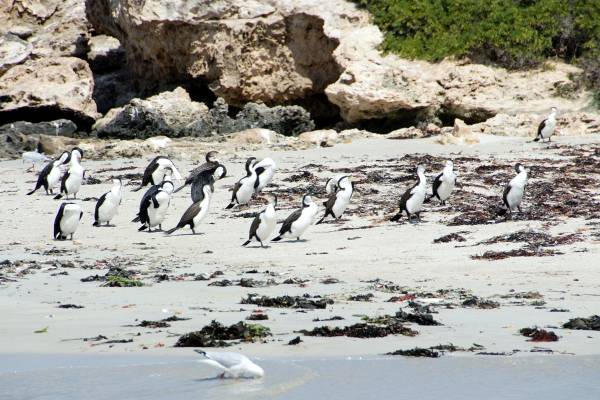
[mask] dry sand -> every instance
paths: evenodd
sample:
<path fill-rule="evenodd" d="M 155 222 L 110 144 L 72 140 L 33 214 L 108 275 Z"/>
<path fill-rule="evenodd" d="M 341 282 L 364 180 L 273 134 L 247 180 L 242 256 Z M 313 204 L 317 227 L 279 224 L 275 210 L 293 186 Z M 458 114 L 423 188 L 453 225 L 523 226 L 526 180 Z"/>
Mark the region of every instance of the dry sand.
<path fill-rule="evenodd" d="M 375 355 L 396 350 L 450 343 L 467 348 L 477 342 L 488 352 L 530 351 L 536 347 L 580 355 L 600 353 L 599 332 L 558 329 L 572 317 L 587 317 L 600 311 L 599 224 L 597 216 L 600 171 L 582 174 L 588 185 L 574 192 L 597 206 L 586 215 L 567 217 L 549 213 L 547 220 L 519 218 L 513 221 L 479 225 L 448 226 L 458 207 L 476 207 L 474 193 L 488 194 L 498 205 L 503 185 L 470 182 L 468 176 L 478 165 L 503 165 L 498 182 L 509 179 L 513 162 L 519 158 L 533 168 L 527 191 L 549 178 L 534 160 L 572 164 L 582 155 L 569 155 L 572 148 L 585 153 L 584 158 L 599 162 L 598 136 L 560 137 L 551 145 L 527 142 L 522 138 L 484 136 L 478 146 L 437 145 L 433 138 L 409 140 L 366 139 L 329 148 L 293 151 L 222 152 L 230 176 L 218 182 L 210 213 L 194 237 L 187 228 L 170 237 L 160 233 L 137 232 L 137 225 L 132 223 L 142 192 L 133 193 L 128 185 L 114 227 L 92 228 L 95 201 L 80 201 L 85 213 L 73 242 L 52 241 L 52 226 L 59 203 L 41 192 L 26 197 L 36 178 L 18 161 L 1 162 L 0 258 L 11 260 L 13 266 L 0 266 L 0 353 L 114 353 L 189 354 L 189 349 L 172 347 L 181 334 L 201 328 L 213 320 L 228 324 L 244 320 L 257 306 L 239 304 L 249 292 L 270 296 L 311 294 L 331 297 L 336 303 L 324 310 L 264 309 L 270 319 L 257 322 L 269 327 L 274 335 L 265 342 L 232 346 L 250 355 L 307 357 L 318 356 Z M 251 219 L 243 214 L 260 210 L 265 200 L 256 200 L 244 211 L 223 210 L 230 198 L 229 189 L 242 174 L 244 158 L 251 155 L 274 158 L 280 168 L 270 189 L 281 195 L 278 217 L 281 221 L 300 202 L 301 192 L 291 193 L 285 188 L 316 186 L 323 201 L 323 184 L 339 168 L 351 168 L 357 190 L 344 221 L 309 227 L 304 241 L 274 243 L 267 249 L 239 246 L 246 238 Z M 373 288 L 372 279 L 394 282 L 423 303 L 452 303 L 453 307 L 435 306 L 435 317 L 443 326 L 406 324 L 420 333 L 413 337 L 394 335 L 374 339 L 309 337 L 294 332 L 324 325 L 343 326 L 361 322 L 361 315 L 377 316 L 409 309 L 406 302 L 386 302 L 394 294 Z M 454 159 L 462 186 L 448 208 L 427 204 L 421 225 L 387 222 L 401 194 L 412 181 L 411 158 L 400 159 L 405 155 L 424 154 Z M 541 257 L 511 257 L 493 261 L 470 258 L 488 250 L 519 249 L 523 243 L 476 244 L 489 238 L 530 228 L 552 234 L 579 233 L 576 242 L 549 248 L 563 254 Z M 98 197 L 110 188 L 109 177 L 123 173 L 141 173 L 150 159 L 82 160 L 88 174 L 104 183 L 83 186 L 78 198 Z M 107 272 L 107 260 L 141 272 L 143 287 L 119 288 L 101 287 L 101 282 L 80 282 L 81 278 Z M 518 333 L 520 327 L 540 326 L 558 333 L 560 341 L 552 343 L 532 343 Z M 173 227 L 190 202 L 188 188 L 174 195 L 164 228 Z M 230 278 L 235 284 L 240 278 L 273 279 L 280 284 L 261 288 L 207 286 L 212 282 Z M 472 309 L 459 306 L 465 297 L 457 289 L 501 303 L 496 309 Z M 142 320 L 158 320 L 175 314 L 189 319 L 158 329 L 133 327 Z M 112 339 L 134 339 L 129 343 L 112 345 L 80 340 L 99 335 Z M 434 244 L 433 240 L 447 234 L 462 231 L 466 241 Z M 209 274 L 221 270 L 223 274 L 207 281 L 194 281 L 194 276 L 173 279 L 186 273 Z M 524 202 L 525 212 L 547 206 L 526 194 Z M 347 301 L 349 295 L 374 293 L 371 302 Z M 194 165 L 189 160 L 175 162 L 183 174 Z M 442 165 L 427 164 L 429 183 Z M 280 283 L 289 277 L 309 280 L 304 285 Z M 514 298 L 520 292 L 539 292 L 540 298 Z M 59 302 L 85 306 L 80 309 L 57 309 Z M 341 315 L 345 320 L 328 322 L 312 321 Z M 299 335 L 304 342 L 292 347 L 286 343 Z M 283 180 L 303 170 L 312 173 L 295 177 L 292 182 Z M 156 274 L 166 274 L 171 278 L 157 283 Z M 323 278 L 338 278 L 339 283 L 323 284 Z M 130 166 L 134 170 L 97 172 Z M 472 197 L 460 197 L 459 192 L 470 192 Z M 566 312 L 549 312 L 553 308 L 570 310 Z M 47 333 L 33 333 L 46 327 Z"/>

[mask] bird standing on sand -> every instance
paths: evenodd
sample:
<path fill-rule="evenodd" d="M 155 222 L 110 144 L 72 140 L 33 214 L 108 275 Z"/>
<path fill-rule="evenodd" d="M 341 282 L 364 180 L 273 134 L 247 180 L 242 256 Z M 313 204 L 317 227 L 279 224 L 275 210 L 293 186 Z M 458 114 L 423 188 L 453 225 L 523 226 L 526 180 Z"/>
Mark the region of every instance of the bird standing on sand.
<path fill-rule="evenodd" d="M 66 240 L 69 235 L 71 240 L 73 239 L 73 235 L 77 229 L 80 220 L 81 220 L 83 213 L 79 204 L 68 202 L 63 202 L 60 206 L 54 222 L 54 233 L 53 237 L 58 240 Z"/>
<path fill-rule="evenodd" d="M 507 214 L 512 215 L 512 213 L 516 208 L 520 212 L 522 212 L 520 205 L 522 201 L 525 186 L 528 179 L 527 171 L 522 164 L 518 163 L 514 167 L 517 174 L 507 185 L 503 193 L 502 202 L 503 200 L 502 208 L 498 211 L 498 215 L 501 216 Z"/>
<path fill-rule="evenodd" d="M 32 191 L 28 192 L 27 195 L 31 195 L 41 187 L 44 187 L 46 194 L 53 194 L 53 188 L 59 183 L 62 172 L 60 167 L 70 161 L 70 153 L 65 151 L 61 155 L 61 156 L 47 164 L 40 173 L 35 187 Z"/>
<path fill-rule="evenodd" d="M 264 247 L 263 242 L 269 239 L 276 226 L 275 208 L 277 205 L 277 199 L 276 195 L 272 194 L 267 207 L 258 214 L 254 218 L 250 228 L 248 240 L 241 245 L 246 247 L 254 238 L 260 243 L 261 247 Z"/>
<path fill-rule="evenodd" d="M 23 163 L 28 162 L 33 165 L 26 171 L 31 171 L 35 172 L 35 168 L 36 164 L 51 160 L 50 158 L 43 153 L 41 143 L 38 142 L 36 151 L 30 151 L 22 153 L 22 157 Z"/>
<path fill-rule="evenodd" d="M 92 225 L 97 227 L 106 222 L 107 227 L 117 213 L 119 205 L 121 204 L 122 196 L 122 182 L 120 178 L 118 179 L 113 179 L 113 186 L 110 191 L 103 194 L 98 200 L 95 207 L 95 211 L 94 215 L 95 221 Z"/>
<path fill-rule="evenodd" d="M 211 199 L 213 191 L 212 184 L 205 184 L 203 188 L 204 194 L 203 198 L 201 201 L 193 203 L 185 212 L 176 226 L 165 233 L 170 234 L 188 225 L 194 235 L 196 234 L 195 229 L 208 213 Z"/>
<path fill-rule="evenodd" d="M 199 360 L 199 362 L 216 367 L 223 371 L 218 377 L 222 379 L 229 378 L 248 378 L 246 379 L 260 378 L 264 376 L 264 370 L 245 356 L 239 353 L 229 352 L 206 352 L 202 350 L 194 349 L 195 352 L 205 357 L 204 359 Z"/>
<path fill-rule="evenodd" d="M 158 185 L 163 181 L 168 172 L 172 173 L 175 179 L 182 180 L 182 177 L 172 161 L 164 156 L 157 156 L 149 163 L 144 172 L 141 184 L 138 188 L 132 190 L 136 192 L 148 185 Z"/>
<path fill-rule="evenodd" d="M 150 192 L 148 196 L 145 195 L 140 205 L 140 209 L 138 215 L 139 221 L 143 224 L 137 231 L 142 231 L 146 229 L 151 233 L 153 227 L 158 226 L 158 230 L 162 232 L 162 223 L 165 219 L 166 213 L 169 207 L 171 196 L 174 190 L 174 186 L 169 176 L 166 176 L 157 191 Z"/>
<path fill-rule="evenodd" d="M 217 157 L 218 153 L 217 151 L 209 151 L 205 156 L 205 162 L 199 166 L 190 171 L 184 183 L 178 188 L 173 192 L 176 193 L 181 190 L 186 186 L 192 184 L 198 175 L 208 171 L 210 171 L 211 176 L 215 171 L 221 165 Z"/>
<path fill-rule="evenodd" d="M 432 198 L 436 198 L 440 201 L 442 205 L 445 205 L 447 200 L 452 192 L 454 188 L 456 183 L 457 177 L 453 169 L 453 161 L 448 160 L 443 170 L 434 180 L 432 188 L 433 194 L 426 200 L 428 201 L 432 199 Z"/>
<path fill-rule="evenodd" d="M 536 142 L 540 140 L 548 139 L 549 143 L 551 141 L 551 137 L 554 133 L 557 123 L 556 118 L 557 108 L 552 106 L 551 112 L 548 117 L 539 124 L 537 134 L 534 140 Z"/>
<path fill-rule="evenodd" d="M 216 169 L 212 170 L 207 170 L 200 173 L 195 177 L 192 183 L 190 192 L 193 203 L 201 201 L 204 197 L 204 185 L 210 185 L 213 193 L 214 193 L 214 183 L 219 180 L 225 177 L 228 172 L 223 164 L 219 164 Z"/>
<path fill-rule="evenodd" d="M 271 182 L 276 171 L 276 163 L 270 158 L 265 158 L 260 161 L 254 164 L 254 169 L 257 176 L 254 188 L 256 193 L 260 192 Z"/>
<path fill-rule="evenodd" d="M 350 202 L 353 193 L 354 187 L 348 176 L 343 176 L 333 185 L 331 185 L 332 179 L 328 180 L 326 187 L 326 191 L 330 185 L 336 188 L 335 191 L 331 192 L 327 201 L 324 202 L 325 208 L 325 213 L 321 219 L 315 224 L 319 224 L 323 222 L 327 216 L 331 216 L 336 219 L 340 219 Z"/>
<path fill-rule="evenodd" d="M 402 195 L 399 206 L 399 212 L 390 220 L 396 222 L 402 217 L 402 211 L 406 212 L 409 222 L 412 222 L 412 215 L 416 215 L 418 221 L 420 221 L 420 215 L 426 194 L 426 183 L 425 170 L 424 166 L 420 165 L 417 168 L 417 182 Z"/>
<path fill-rule="evenodd" d="M 302 207 L 296 210 L 286 218 L 281 227 L 278 236 L 272 240 L 275 241 L 279 241 L 283 238 L 288 237 L 294 237 L 299 241 L 301 236 L 311 224 L 318 210 L 316 203 L 314 203 L 309 195 L 304 195 L 302 201 Z"/>
<path fill-rule="evenodd" d="M 73 195 L 74 200 L 78 191 L 80 190 L 85 171 L 80 162 L 83 156 L 83 151 L 77 147 L 71 151 L 69 169 L 62 178 L 61 183 L 60 193 L 55 196 L 54 199 L 61 199 L 63 194 L 65 194 L 67 200 L 69 195 Z"/>
<path fill-rule="evenodd" d="M 246 172 L 246 176 L 240 179 L 235 185 L 233 189 L 232 196 L 230 204 L 225 209 L 230 209 L 237 205 L 244 205 L 248 203 L 255 191 L 255 184 L 257 180 L 257 176 L 253 166 L 256 164 L 256 157 L 251 157 L 247 159 L 245 167 Z"/>

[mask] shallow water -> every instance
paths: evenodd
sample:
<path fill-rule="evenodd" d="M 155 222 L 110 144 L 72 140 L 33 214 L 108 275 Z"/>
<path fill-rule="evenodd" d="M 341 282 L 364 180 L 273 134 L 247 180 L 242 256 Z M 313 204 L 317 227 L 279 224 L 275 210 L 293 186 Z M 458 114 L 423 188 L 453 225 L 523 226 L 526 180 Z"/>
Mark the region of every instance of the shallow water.
<path fill-rule="evenodd" d="M 517 399 L 541 398 L 546 400 L 572 398 L 583 400 L 600 399 L 600 356 L 468 357 L 443 357 L 439 359 L 381 358 L 349 359 L 266 359 L 257 361 L 266 370 L 266 378 L 259 380 L 221 380 L 213 378 L 217 372 L 188 357 L 85 355 L 64 356 L 60 355 L 0 355 L 0 400 L 25 399 L 207 399 L 356 399 L 360 398 L 397 399 Z"/>

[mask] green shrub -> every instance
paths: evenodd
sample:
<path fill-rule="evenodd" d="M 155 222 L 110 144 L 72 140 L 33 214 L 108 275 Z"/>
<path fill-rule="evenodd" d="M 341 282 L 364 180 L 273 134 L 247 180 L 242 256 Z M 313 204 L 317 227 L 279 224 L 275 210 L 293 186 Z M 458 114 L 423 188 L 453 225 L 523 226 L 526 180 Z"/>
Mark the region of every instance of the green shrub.
<path fill-rule="evenodd" d="M 358 5 L 367 9 L 373 16 L 374 21 L 385 34 L 383 49 L 403 57 L 438 61 L 448 56 L 468 56 L 479 62 L 490 62 L 512 69 L 529 68 L 537 65 L 546 58 L 555 57 L 571 61 L 580 57 L 597 58 L 600 53 L 600 0 L 381 0 L 354 0 Z"/>

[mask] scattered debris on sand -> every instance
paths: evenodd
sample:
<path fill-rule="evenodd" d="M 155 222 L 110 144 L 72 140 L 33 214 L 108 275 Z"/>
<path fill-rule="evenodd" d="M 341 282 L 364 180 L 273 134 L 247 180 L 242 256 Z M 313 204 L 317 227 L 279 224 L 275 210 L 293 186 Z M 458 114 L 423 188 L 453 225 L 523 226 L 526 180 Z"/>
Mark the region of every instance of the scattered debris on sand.
<path fill-rule="evenodd" d="M 469 233 L 465 231 L 461 231 L 459 232 L 451 233 L 440 237 L 436 239 L 433 240 L 433 243 L 439 243 L 458 242 L 466 242 L 466 238 L 461 234 Z"/>
<path fill-rule="evenodd" d="M 531 342 L 554 342 L 559 340 L 559 337 L 553 332 L 535 327 L 533 328 L 524 328 L 520 329 L 519 333 L 525 337 L 529 337 Z"/>
<path fill-rule="evenodd" d="M 417 336 L 418 332 L 395 322 L 391 322 L 391 323 L 383 325 L 363 323 L 359 323 L 344 327 L 331 327 L 327 326 L 317 327 L 311 330 L 301 330 L 298 332 L 308 336 L 313 336 L 332 337 L 343 336 L 359 338 L 372 338 L 385 337 L 389 335 Z"/>
<path fill-rule="evenodd" d="M 260 324 L 248 324 L 242 321 L 228 327 L 214 320 L 210 324 L 197 331 L 192 332 L 182 335 L 174 345 L 176 347 L 224 347 L 233 345 L 240 342 L 254 342 L 262 340 L 271 335 L 270 329 Z"/>
<path fill-rule="evenodd" d="M 297 345 L 304 341 L 299 337 L 301 336 L 297 336 L 297 337 L 293 339 L 288 342 L 288 345 Z"/>
<path fill-rule="evenodd" d="M 241 300 L 241 304 L 253 304 L 262 307 L 285 308 L 310 309 L 325 309 L 327 305 L 335 304 L 333 300 L 325 298 L 315 297 L 306 294 L 302 296 L 288 296 L 288 295 L 276 297 L 260 296 L 256 294 L 247 294 L 249 295 Z"/>
<path fill-rule="evenodd" d="M 563 324 L 563 329 L 584 330 L 591 330 L 600 331 L 600 315 L 593 315 L 588 318 L 574 318 Z"/>
<path fill-rule="evenodd" d="M 499 308 L 500 304 L 494 301 L 486 299 L 482 299 L 476 296 L 472 296 L 472 297 L 467 299 L 462 302 L 462 306 L 469 308 L 490 309 Z"/>
<path fill-rule="evenodd" d="M 429 348 L 424 348 L 416 347 L 412 349 L 402 350 L 398 350 L 391 352 L 385 354 L 388 355 L 397 355 L 411 357 L 417 357 L 438 358 L 441 356 L 440 352 L 433 350 Z"/>

